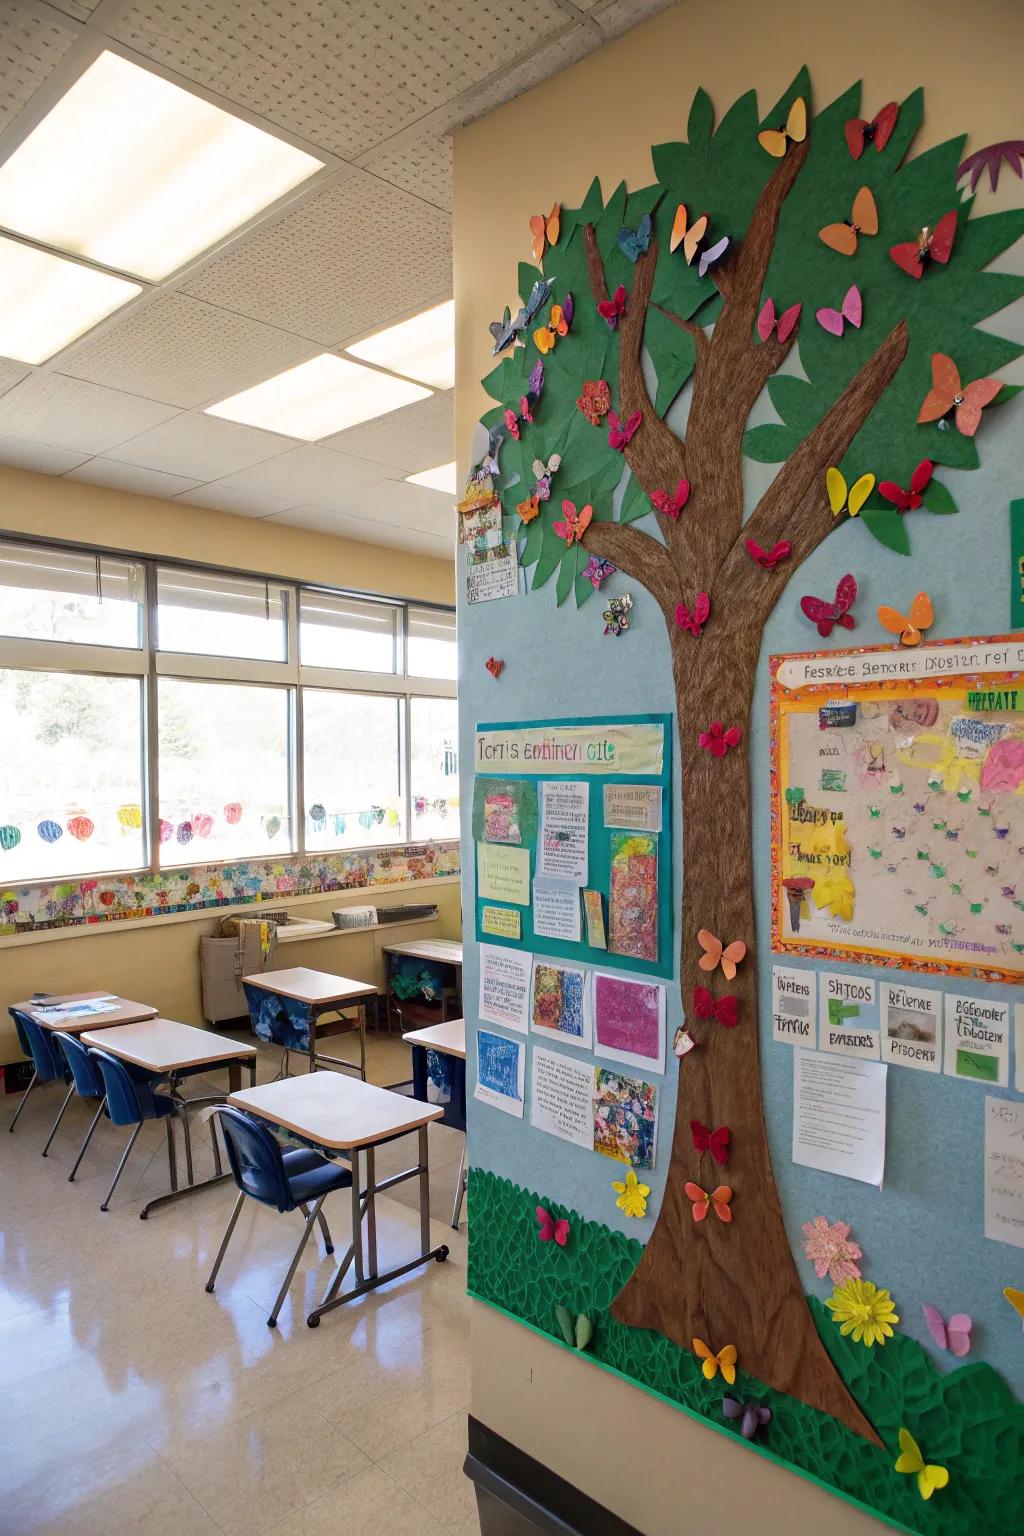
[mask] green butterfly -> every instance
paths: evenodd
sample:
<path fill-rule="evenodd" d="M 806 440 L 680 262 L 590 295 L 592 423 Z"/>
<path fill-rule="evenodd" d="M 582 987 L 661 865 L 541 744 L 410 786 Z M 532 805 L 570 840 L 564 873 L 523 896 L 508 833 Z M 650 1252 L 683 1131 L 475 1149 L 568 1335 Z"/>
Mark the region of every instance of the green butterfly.
<path fill-rule="evenodd" d="M 581 1351 L 585 1350 L 593 1338 L 593 1324 L 585 1314 L 580 1313 L 575 1318 L 567 1307 L 560 1303 L 555 1305 L 555 1317 L 564 1340 L 568 1346 Z"/>

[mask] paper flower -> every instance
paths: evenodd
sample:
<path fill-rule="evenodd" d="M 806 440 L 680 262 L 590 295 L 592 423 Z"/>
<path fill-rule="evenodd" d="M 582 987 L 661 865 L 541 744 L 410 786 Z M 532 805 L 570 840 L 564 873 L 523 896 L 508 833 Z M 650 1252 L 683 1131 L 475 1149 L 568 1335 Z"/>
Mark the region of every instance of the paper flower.
<path fill-rule="evenodd" d="M 638 1218 L 646 1215 L 647 1198 L 650 1192 L 650 1187 L 639 1182 L 634 1171 L 630 1169 L 623 1182 L 613 1181 L 612 1187 L 618 1195 L 616 1205 L 626 1217 Z"/>
<path fill-rule="evenodd" d="M 828 1275 L 836 1285 L 843 1285 L 846 1281 L 860 1278 L 861 1272 L 855 1261 L 863 1256 L 859 1245 L 850 1240 L 850 1226 L 842 1221 L 830 1225 L 826 1217 L 819 1216 L 803 1224 L 805 1256 L 815 1265 L 816 1275 L 821 1279 Z"/>
<path fill-rule="evenodd" d="M 599 425 L 611 406 L 611 396 L 609 384 L 603 380 L 588 380 L 584 382 L 581 393 L 576 402 L 578 409 L 593 425 Z"/>
<path fill-rule="evenodd" d="M 737 726 L 726 728 L 721 721 L 714 720 L 707 731 L 701 732 L 699 740 L 700 746 L 718 758 L 724 757 L 729 749 L 738 745 L 742 737 L 742 729 Z"/>
<path fill-rule="evenodd" d="M 899 1322 L 891 1296 L 886 1289 L 876 1287 L 874 1283 L 857 1278 L 849 1280 L 835 1290 L 832 1297 L 826 1299 L 825 1306 L 833 1312 L 833 1321 L 839 1324 L 842 1336 L 852 1335 L 855 1341 L 869 1348 L 876 1344 L 884 1344 L 886 1338 L 893 1336 L 893 1325 Z"/>

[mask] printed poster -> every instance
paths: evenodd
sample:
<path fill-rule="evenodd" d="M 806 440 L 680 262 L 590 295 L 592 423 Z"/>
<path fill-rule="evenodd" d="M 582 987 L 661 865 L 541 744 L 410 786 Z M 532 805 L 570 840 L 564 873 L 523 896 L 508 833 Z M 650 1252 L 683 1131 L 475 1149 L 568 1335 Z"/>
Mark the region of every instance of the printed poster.
<path fill-rule="evenodd" d="M 1009 1084 L 1009 1042 L 1011 1023 L 1009 1002 L 947 994 L 945 1001 L 946 1041 L 944 1070 L 947 1075 L 1003 1087 Z"/>
<path fill-rule="evenodd" d="M 533 1031 L 560 1039 L 563 1043 L 587 1050 L 591 1049 L 592 1031 L 587 995 L 586 974 L 582 969 L 537 960 L 534 964 L 531 1003 L 531 1027 Z"/>
<path fill-rule="evenodd" d="M 519 1118 L 523 1118 L 525 1105 L 524 1091 L 525 1077 L 525 1041 L 517 1040 L 480 1028 L 477 1032 L 477 1080 L 474 1090 L 474 1098 Z"/>
<path fill-rule="evenodd" d="M 656 1141 L 656 1087 L 650 1083 L 609 1069 L 595 1068 L 594 1073 L 593 1106 L 593 1149 L 605 1156 L 627 1164 L 635 1169 L 650 1170 L 654 1168 Z"/>
<path fill-rule="evenodd" d="M 822 973 L 820 980 L 819 1049 L 825 1053 L 877 1060 L 881 1057 L 879 1024 L 876 1012 L 876 989 L 874 980 L 834 973 Z"/>
<path fill-rule="evenodd" d="M 588 1149 L 593 1147 L 593 1120 L 594 1068 L 585 1062 L 535 1045 L 531 1057 L 531 1125 L 563 1140 Z"/>
<path fill-rule="evenodd" d="M 611 828 L 658 832 L 662 831 L 662 789 L 657 785 L 605 784 L 603 797 L 604 825 Z"/>
<path fill-rule="evenodd" d="M 553 938 L 566 942 L 579 943 L 581 938 L 580 888 L 575 884 L 565 881 L 536 878 L 533 883 L 533 928 L 535 936 Z"/>
<path fill-rule="evenodd" d="M 530 773 L 575 771 L 604 776 L 661 775 L 665 758 L 665 725 L 659 721 L 577 723 L 552 722 L 541 725 L 486 727 L 476 732 L 474 769 L 478 772 L 509 770 Z"/>
<path fill-rule="evenodd" d="M 986 1238 L 1024 1249 L 1024 1104 L 986 1095 L 985 1104 L 985 1168 L 984 1233 Z"/>
<path fill-rule="evenodd" d="M 517 848 L 487 843 L 477 843 L 478 877 L 478 895 L 486 900 L 506 902 L 525 907 L 530 905 L 530 848 Z"/>
<path fill-rule="evenodd" d="M 814 1050 L 817 1045 L 817 976 L 814 971 L 789 968 L 775 965 L 773 969 L 773 1040 L 801 1046 Z"/>
<path fill-rule="evenodd" d="M 611 834 L 610 912 L 609 919 L 609 949 L 612 953 L 652 962 L 658 960 L 658 858 L 657 835 L 616 831 Z"/>
<path fill-rule="evenodd" d="M 621 975 L 596 972 L 593 978 L 594 1051 L 599 1056 L 631 1066 L 643 1068 L 660 1075 L 665 1071 L 665 1038 L 666 996 L 664 987 L 656 983 L 631 979 Z"/>
<path fill-rule="evenodd" d="M 481 944 L 479 948 L 480 971 L 478 1012 L 481 1019 L 515 1029 L 526 1033 L 528 1022 L 532 955 L 503 947 Z"/>
<path fill-rule="evenodd" d="M 942 994 L 936 990 L 906 986 L 900 982 L 885 981 L 880 984 L 882 1058 L 888 1062 L 931 1072 L 940 1072 L 942 1065 Z"/>
<path fill-rule="evenodd" d="M 571 881 L 578 886 L 586 885 L 588 872 L 589 787 L 586 782 L 570 781 L 546 781 L 541 784 L 541 826 L 538 856 L 538 874 L 553 880 Z"/>
<path fill-rule="evenodd" d="M 518 909 L 485 905 L 481 911 L 481 928 L 483 933 L 517 942 L 521 941 L 522 935 L 521 913 Z"/>

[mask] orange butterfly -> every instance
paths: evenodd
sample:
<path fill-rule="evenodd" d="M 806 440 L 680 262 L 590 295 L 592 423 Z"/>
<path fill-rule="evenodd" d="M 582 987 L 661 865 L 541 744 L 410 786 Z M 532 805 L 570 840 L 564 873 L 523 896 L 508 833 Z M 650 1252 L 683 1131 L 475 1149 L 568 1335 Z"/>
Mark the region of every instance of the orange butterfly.
<path fill-rule="evenodd" d="M 558 243 L 560 228 L 560 205 L 556 200 L 547 219 L 540 215 L 531 216 L 529 222 L 533 236 L 532 251 L 533 259 L 537 264 L 541 261 L 548 245 L 554 246 Z"/>
<path fill-rule="evenodd" d="M 553 304 L 547 321 L 534 332 L 534 339 L 539 351 L 545 355 L 555 347 L 558 337 L 564 337 L 568 335 L 572 321 L 574 311 L 572 294 L 567 292 L 562 305 Z"/>
<path fill-rule="evenodd" d="M 734 1191 L 728 1186 L 720 1185 L 710 1194 L 694 1183 L 687 1181 L 684 1186 L 687 1197 L 691 1200 L 693 1218 L 696 1223 L 702 1221 L 707 1217 L 709 1209 L 713 1206 L 718 1219 L 725 1223 L 730 1223 L 733 1219 L 730 1204 Z"/>
<path fill-rule="evenodd" d="M 529 524 L 539 515 L 540 505 L 538 496 L 534 494 L 516 506 L 516 511 L 524 524 Z"/>
<path fill-rule="evenodd" d="M 1002 386 L 1000 381 L 985 377 L 963 387 L 956 364 L 946 354 L 932 354 L 932 387 L 926 395 L 917 418 L 918 423 L 939 420 L 955 409 L 956 425 L 961 434 L 973 437 L 981 420 L 982 408 L 993 400 Z"/>
<path fill-rule="evenodd" d="M 738 1354 L 736 1347 L 732 1345 L 726 1345 L 715 1354 L 703 1340 L 694 1337 L 692 1344 L 694 1352 L 702 1361 L 702 1372 L 706 1380 L 713 1380 L 720 1369 L 724 1380 L 728 1385 L 734 1384 L 736 1377 L 736 1365 Z"/>
<path fill-rule="evenodd" d="M 905 616 L 897 610 L 889 606 L 883 605 L 878 608 L 877 614 L 879 621 L 885 629 L 892 633 L 900 635 L 901 643 L 905 646 L 916 646 L 922 640 L 922 631 L 930 627 L 934 619 L 933 605 L 929 595 L 924 590 L 915 596 L 910 606 L 909 616 Z"/>
<path fill-rule="evenodd" d="M 746 953 L 746 945 L 741 941 L 734 941 L 726 947 L 710 930 L 700 929 L 697 936 L 699 944 L 704 952 L 697 962 L 703 971 L 714 971 L 720 962 L 725 979 L 731 980 L 735 977 L 738 964 L 742 961 Z"/>
<path fill-rule="evenodd" d="M 807 137 L 807 114 L 805 99 L 797 96 L 790 107 L 785 125 L 777 129 L 767 129 L 758 133 L 758 141 L 762 148 L 774 157 L 779 158 L 785 155 L 789 142 L 802 142 Z"/>
<path fill-rule="evenodd" d="M 855 196 L 850 221 L 827 224 L 819 232 L 819 238 L 829 247 L 844 255 L 853 255 L 857 251 L 859 235 L 876 236 L 879 229 L 877 207 L 870 187 L 862 186 Z"/>
<path fill-rule="evenodd" d="M 685 204 L 679 204 L 674 218 L 670 240 L 670 251 L 674 252 L 682 244 L 687 265 L 692 263 L 709 226 L 709 217 L 706 213 L 697 218 L 692 224 L 688 223 L 688 214 Z"/>
<path fill-rule="evenodd" d="M 560 520 L 553 523 L 554 532 L 571 547 L 574 542 L 580 543 L 591 522 L 593 515 L 593 507 L 588 503 L 578 510 L 571 500 L 566 499 L 561 503 L 565 521 Z"/>

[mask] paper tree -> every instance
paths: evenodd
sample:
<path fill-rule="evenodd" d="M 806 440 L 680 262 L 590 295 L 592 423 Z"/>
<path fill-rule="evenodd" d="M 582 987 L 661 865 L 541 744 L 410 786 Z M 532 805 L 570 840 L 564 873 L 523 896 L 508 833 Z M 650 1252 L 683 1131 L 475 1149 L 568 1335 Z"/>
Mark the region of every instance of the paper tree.
<path fill-rule="evenodd" d="M 596 180 L 579 210 L 564 210 L 558 237 L 542 257 L 554 290 L 515 348 L 483 382 L 498 406 L 482 419 L 489 431 L 503 432 L 495 488 L 534 590 L 554 579 L 557 601 L 594 602 L 595 589 L 583 573 L 591 556 L 606 560 L 653 596 L 665 619 L 676 695 L 682 778 L 684 876 L 680 971 L 684 1014 L 699 1044 L 680 1061 L 675 1133 L 661 1208 L 643 1258 L 612 1306 L 622 1323 L 657 1330 L 688 1350 L 694 1338 L 734 1342 L 744 1370 L 878 1440 L 819 1341 L 790 1250 L 764 1129 L 757 1038 L 756 965 L 749 960 L 715 991 L 738 997 L 739 1027 L 693 1021 L 692 992 L 709 978 L 697 968 L 700 928 L 755 949 L 748 759 L 751 699 L 765 621 L 787 592 L 797 568 L 829 535 L 836 534 L 835 579 L 871 564 L 878 541 L 909 554 L 911 537 L 942 537 L 933 515 L 957 511 L 941 469 L 975 469 L 986 424 L 972 437 L 948 423 L 917 424 L 936 351 L 953 358 L 965 383 L 991 374 L 1022 349 L 976 326 L 1024 292 L 1021 279 L 982 271 L 1024 231 L 1021 211 L 974 218 L 955 186 L 963 138 L 906 158 L 924 111 L 921 90 L 901 103 L 890 133 L 846 133 L 862 109 L 859 84 L 807 122 L 806 136 L 779 134 L 798 98 L 811 102 L 806 70 L 762 122 L 752 91 L 735 103 L 715 131 L 711 100 L 699 90 L 690 110 L 687 141 L 653 147 L 656 183 L 629 195 L 621 185 L 605 204 Z M 704 1173 L 688 1128 L 694 1118 L 733 1129 L 728 1181 L 735 1191 L 732 1222 L 694 1224 L 684 1186 Z M 864 472 L 906 488 L 925 458 L 938 469 L 918 509 L 902 513 L 875 491 L 855 520 L 829 506 L 825 471 L 838 466 L 851 486 Z M 949 261 L 926 258 L 916 277 L 889 254 L 955 210 L 958 218 Z M 519 404 L 541 353 L 533 335 L 571 291 L 575 310 L 566 334 L 545 334 L 543 393 L 523 420 Z M 640 426 L 622 452 L 611 445 L 608 416 L 593 422 L 579 406 L 604 379 L 621 422 L 641 412 Z M 818 237 L 823 226 L 850 223 L 860 188 L 870 187 L 878 212 L 879 234 L 849 228 L 846 255 Z M 679 205 L 711 222 L 692 264 L 669 244 Z M 745 505 L 743 457 L 782 465 L 752 510 Z M 595 509 L 581 546 L 557 531 L 563 500 Z M 770 296 L 777 316 L 802 303 L 797 329 L 762 341 L 757 323 Z M 742 728 L 742 744 L 720 756 L 701 748 L 700 737 L 715 720 Z M 862 324 L 819 325 L 818 308 L 839 310 L 852 284 L 863 299 Z M 553 454 L 562 456 L 546 500 L 517 513 Z M 635 630 L 594 643 L 636 646 L 637 672 L 654 664 L 654 650 Z M 791 553 L 768 570 L 751 558 L 748 538 L 768 551 L 784 540 Z M 711 611 L 699 635 L 680 624 L 703 592 Z M 665 416 L 687 383 L 691 388 L 684 428 L 675 431 Z M 765 390 L 779 422 L 748 427 L 748 417 Z M 597 310 L 622 284 L 626 303 L 613 328 Z M 701 278 L 699 257 L 724 236 L 732 242 Z M 524 303 L 542 272 L 523 264 L 518 283 Z M 681 481 L 690 482 L 688 501 L 675 518 L 671 505 Z M 775 130 L 774 155 L 759 144 L 759 130 Z M 602 629 L 592 607 L 580 619 Z M 646 251 L 642 220 L 653 217 Z"/>

